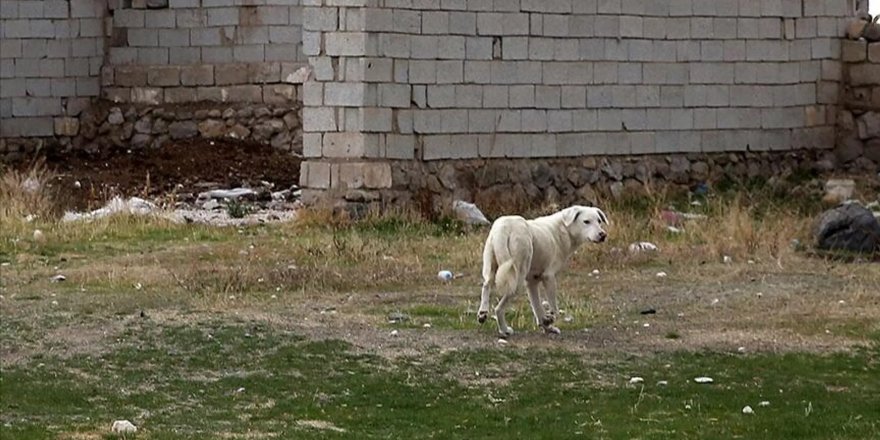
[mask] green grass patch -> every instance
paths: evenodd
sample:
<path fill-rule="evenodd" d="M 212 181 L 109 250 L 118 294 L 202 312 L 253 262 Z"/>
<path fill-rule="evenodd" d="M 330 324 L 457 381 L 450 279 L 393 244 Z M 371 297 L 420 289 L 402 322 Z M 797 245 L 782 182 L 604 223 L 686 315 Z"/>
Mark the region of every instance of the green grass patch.
<path fill-rule="evenodd" d="M 311 341 L 252 322 L 233 324 L 211 321 L 176 327 L 160 327 L 145 321 L 133 325 L 111 352 L 65 359 L 48 356 L 32 364 L 5 367 L 0 382 L 0 413 L 5 439 L 33 439 L 73 432 L 106 432 L 113 419 L 128 418 L 140 427 L 142 438 L 181 439 L 255 434 L 285 438 L 540 438 L 657 439 L 674 438 L 867 439 L 880 437 L 880 351 L 864 349 L 851 354 L 820 355 L 804 354 L 737 356 L 721 354 L 671 354 L 637 358 L 600 359 L 554 349 L 521 349 L 511 346 L 479 350 L 458 350 L 427 361 L 415 358 L 391 361 L 375 356 L 355 353 L 347 343 L 336 341 Z M 693 383 L 696 376 L 711 376 L 715 383 L 706 385 Z M 629 385 L 631 375 L 645 378 L 643 384 Z M 425 310 L 424 315 L 445 316 L 444 310 Z M 755 409 L 754 416 L 740 413 L 745 404 Z"/>

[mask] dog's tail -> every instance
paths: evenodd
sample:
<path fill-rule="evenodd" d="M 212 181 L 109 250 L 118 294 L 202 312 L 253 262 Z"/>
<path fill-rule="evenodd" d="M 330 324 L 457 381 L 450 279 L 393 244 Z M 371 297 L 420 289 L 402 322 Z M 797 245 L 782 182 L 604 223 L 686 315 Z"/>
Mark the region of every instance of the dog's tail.
<path fill-rule="evenodd" d="M 495 280 L 496 288 L 499 292 L 501 296 L 515 292 L 520 278 L 517 267 L 517 262 L 511 249 L 511 238 L 509 237 L 504 246 L 497 246 L 495 250 L 497 255 L 499 256 L 498 261 L 502 261 L 497 270 Z"/>

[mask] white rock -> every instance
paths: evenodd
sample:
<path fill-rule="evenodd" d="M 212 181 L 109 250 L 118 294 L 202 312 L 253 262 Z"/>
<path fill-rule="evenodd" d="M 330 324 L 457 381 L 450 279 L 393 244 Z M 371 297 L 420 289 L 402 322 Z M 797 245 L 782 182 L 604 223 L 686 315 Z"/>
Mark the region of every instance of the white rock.
<path fill-rule="evenodd" d="M 647 328 L 650 327 L 650 323 L 645 323 L 644 322 L 643 327 Z"/>
<path fill-rule="evenodd" d="M 855 182 L 851 179 L 830 179 L 825 184 L 826 195 L 822 199 L 828 203 L 838 204 L 851 199 L 855 190 Z"/>
<path fill-rule="evenodd" d="M 391 336 L 397 336 L 399 334 L 398 330 L 394 329 L 396 330 L 392 330 L 390 333 Z"/>
<path fill-rule="evenodd" d="M 423 323 L 423 328 L 430 328 L 433 326 L 429 323 L 425 323 L 424 325 Z"/>
<path fill-rule="evenodd" d="M 768 401 L 762 401 L 757 405 L 760 407 L 765 407 L 770 406 L 770 402 Z"/>
<path fill-rule="evenodd" d="M 649 242 L 635 242 L 629 245 L 629 252 L 633 253 L 644 252 L 655 252 L 660 249 L 654 244 Z"/>
<path fill-rule="evenodd" d="M 45 236 L 43 232 L 39 229 L 35 229 L 33 233 L 33 238 L 34 242 L 42 244 L 43 243 L 45 243 Z"/>
<path fill-rule="evenodd" d="M 658 381 L 656 385 L 659 386 L 668 386 L 668 381 L 664 380 L 660 380 L 662 381 Z"/>
<path fill-rule="evenodd" d="M 667 273 L 661 271 L 656 274 L 656 276 L 661 278 L 666 277 L 667 277 Z"/>
<path fill-rule="evenodd" d="M 723 258 L 723 263 L 728 264 L 732 263 L 733 260 L 732 259 L 730 256 L 724 255 Z"/>
<path fill-rule="evenodd" d="M 490 223 L 488 220 L 478 207 L 474 204 L 459 200 L 455 200 L 453 203 L 453 210 L 458 219 L 468 224 L 477 225 L 489 225 Z"/>
<path fill-rule="evenodd" d="M 234 200 L 244 196 L 257 195 L 256 191 L 248 188 L 236 188 L 228 190 L 222 189 L 213 190 L 201 193 L 198 196 L 199 199 L 232 199 Z"/>
<path fill-rule="evenodd" d="M 705 384 L 712 383 L 715 381 L 710 377 L 698 377 L 694 379 L 694 382 L 701 384 Z"/>
<path fill-rule="evenodd" d="M 755 261 L 753 260 L 748 260 L 747 264 L 748 263 L 750 265 L 756 264 L 755 263 Z"/>
<path fill-rule="evenodd" d="M 66 277 L 63 275 L 59 274 L 50 278 L 50 281 L 55 283 L 60 282 L 66 281 Z"/>
<path fill-rule="evenodd" d="M 754 410 L 749 406 L 747 404 L 744 408 L 743 406 L 742 412 L 743 414 L 750 415 L 754 414 Z"/>
<path fill-rule="evenodd" d="M 686 410 L 691 410 L 692 408 L 690 404 L 686 404 L 685 407 Z"/>
<path fill-rule="evenodd" d="M 502 345 L 506 345 L 510 342 L 508 340 L 501 338 L 499 338 L 496 342 Z"/>
<path fill-rule="evenodd" d="M 740 347 L 738 347 L 737 351 L 740 353 L 744 353 L 746 352 L 746 348 L 742 346 Z"/>
<path fill-rule="evenodd" d="M 600 273 L 601 272 L 597 269 L 595 269 L 591 272 L 593 276 L 594 275 L 599 275 Z"/>
<path fill-rule="evenodd" d="M 446 270 L 442 270 L 438 272 L 437 276 L 441 281 L 445 281 L 446 282 L 451 281 L 454 277 L 453 273 L 450 271 Z"/>
<path fill-rule="evenodd" d="M 82 187 L 82 186 L 81 182 L 77 180 L 77 181 L 74 182 L 74 187 L 78 189 Z"/>
<path fill-rule="evenodd" d="M 720 300 L 716 298 L 717 299 L 713 299 L 713 302 L 712 300 L 711 305 L 717 305 L 720 301 Z"/>
<path fill-rule="evenodd" d="M 672 233 L 681 233 L 684 231 L 683 229 L 672 226 L 667 226 L 667 230 Z"/>
<path fill-rule="evenodd" d="M 630 384 L 637 384 L 645 382 L 643 381 L 645 380 L 641 377 L 632 377 L 629 381 Z"/>
<path fill-rule="evenodd" d="M 129 421 L 127 420 L 118 420 L 113 422 L 111 429 L 112 432 L 118 434 L 127 434 L 136 433 L 138 428 Z"/>

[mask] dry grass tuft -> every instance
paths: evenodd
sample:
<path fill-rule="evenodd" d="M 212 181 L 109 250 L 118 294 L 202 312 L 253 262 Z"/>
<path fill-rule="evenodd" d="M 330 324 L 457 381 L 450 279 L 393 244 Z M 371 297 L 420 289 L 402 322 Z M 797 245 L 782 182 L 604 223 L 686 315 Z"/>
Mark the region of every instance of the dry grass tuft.
<path fill-rule="evenodd" d="M 50 183 L 56 175 L 46 166 L 44 160 L 38 160 L 24 172 L 11 168 L 0 171 L 0 215 L 0 229 L 7 230 L 20 230 L 26 228 L 27 224 L 37 220 L 42 222 L 54 220 L 57 216 L 57 211 L 54 196 Z"/>

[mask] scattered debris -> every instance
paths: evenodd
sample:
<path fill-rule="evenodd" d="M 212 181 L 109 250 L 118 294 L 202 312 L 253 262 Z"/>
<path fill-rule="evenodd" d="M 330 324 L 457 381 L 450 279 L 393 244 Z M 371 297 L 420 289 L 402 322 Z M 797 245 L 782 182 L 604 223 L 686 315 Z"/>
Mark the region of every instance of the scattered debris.
<path fill-rule="evenodd" d="M 393 312 L 388 315 L 388 319 L 389 323 L 400 323 L 408 321 L 410 318 L 408 315 L 400 312 Z"/>
<path fill-rule="evenodd" d="M 442 270 L 438 272 L 437 276 L 441 281 L 448 282 L 454 279 L 454 274 L 450 271 L 446 270 Z"/>
<path fill-rule="evenodd" d="M 754 414 L 754 410 L 749 406 L 747 405 L 742 409 L 742 413 L 746 415 L 750 415 Z"/>
<path fill-rule="evenodd" d="M 490 225 L 489 221 L 481 211 L 475 204 L 456 199 L 453 203 L 453 210 L 459 220 L 472 225 Z"/>
<path fill-rule="evenodd" d="M 137 432 L 138 428 L 128 420 L 118 420 L 113 422 L 111 428 L 111 432 L 118 434 L 132 434 Z"/>
<path fill-rule="evenodd" d="M 851 199 L 855 190 L 855 182 L 851 179 L 829 179 L 825 184 L 825 194 L 822 200 L 826 203 L 832 205 L 837 205 Z"/>
<path fill-rule="evenodd" d="M 707 377 L 703 376 L 704 377 L 698 377 L 694 379 L 694 383 L 695 382 L 699 384 L 706 384 L 713 383 L 714 381 L 711 377 Z"/>
<path fill-rule="evenodd" d="M 59 274 L 50 278 L 50 281 L 54 283 L 56 283 L 66 281 L 66 277 L 63 275 Z"/>
<path fill-rule="evenodd" d="M 629 381 L 630 384 L 637 384 L 645 382 L 643 381 L 645 380 L 641 377 L 631 377 Z"/>
<path fill-rule="evenodd" d="M 132 197 L 128 199 L 123 199 L 117 196 L 112 199 L 103 207 L 87 213 L 70 212 L 66 212 L 62 218 L 62 222 L 69 222 L 82 220 L 87 221 L 103 218 L 114 214 L 125 213 L 133 215 L 147 215 L 153 213 L 157 208 L 155 204 L 138 197 Z"/>
<path fill-rule="evenodd" d="M 655 252 L 660 249 L 654 244 L 649 242 L 635 242 L 629 245 L 629 252 L 633 253 L 644 252 Z"/>

